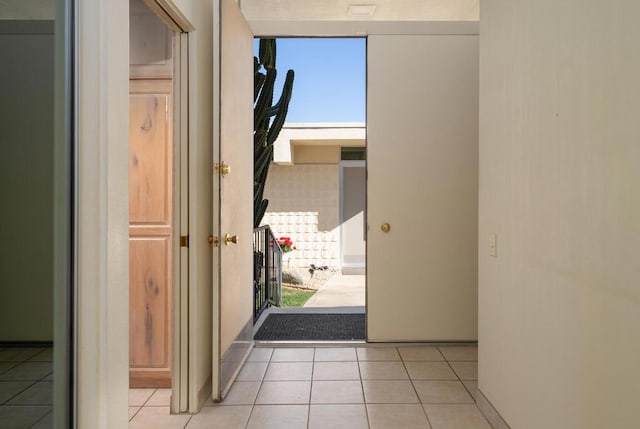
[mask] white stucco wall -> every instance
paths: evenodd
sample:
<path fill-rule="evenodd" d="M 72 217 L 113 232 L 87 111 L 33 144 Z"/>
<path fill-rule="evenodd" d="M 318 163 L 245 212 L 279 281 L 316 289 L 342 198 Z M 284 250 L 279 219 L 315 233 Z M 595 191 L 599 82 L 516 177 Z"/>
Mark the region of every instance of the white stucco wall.
<path fill-rule="evenodd" d="M 340 266 L 339 205 L 339 164 L 315 165 L 303 165 L 283 166 L 273 164 L 270 169 L 264 196 L 269 200 L 269 206 L 262 223 L 270 225 L 276 237 L 289 236 L 293 241 L 297 249 L 289 253 L 289 267 L 307 267 L 311 264 L 335 267 Z"/>

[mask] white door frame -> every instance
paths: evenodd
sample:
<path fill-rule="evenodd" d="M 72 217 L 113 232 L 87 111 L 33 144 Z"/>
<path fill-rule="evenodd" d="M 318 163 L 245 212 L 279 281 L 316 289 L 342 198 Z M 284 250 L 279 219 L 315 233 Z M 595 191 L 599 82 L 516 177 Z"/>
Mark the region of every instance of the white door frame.
<path fill-rule="evenodd" d="M 188 95 L 188 32 L 174 33 L 174 137 L 173 143 L 174 183 L 174 194 L 173 257 L 173 313 L 173 335 L 172 344 L 173 350 L 171 412 L 188 412 L 188 362 L 189 314 L 188 301 L 189 277 L 188 273 L 189 265 L 189 248 L 181 245 L 181 237 L 189 236 L 189 170 Z"/>
<path fill-rule="evenodd" d="M 189 358 L 189 251 L 188 243 L 189 231 L 189 109 L 189 32 L 194 28 L 180 11 L 169 0 L 144 0 L 145 4 L 163 21 L 172 32 L 172 47 L 173 73 L 172 77 L 173 93 L 173 191 L 173 207 L 172 272 L 172 336 L 171 340 L 172 352 L 171 385 L 172 392 L 170 407 L 173 413 L 187 412 L 189 408 L 189 374 L 188 370 Z M 187 237 L 187 243 L 182 243 L 182 237 Z"/>

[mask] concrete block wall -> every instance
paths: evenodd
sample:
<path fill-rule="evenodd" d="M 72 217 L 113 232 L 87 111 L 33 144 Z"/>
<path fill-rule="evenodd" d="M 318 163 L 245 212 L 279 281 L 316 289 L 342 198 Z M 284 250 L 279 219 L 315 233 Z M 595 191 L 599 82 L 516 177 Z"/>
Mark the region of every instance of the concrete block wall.
<path fill-rule="evenodd" d="M 276 237 L 289 236 L 293 241 L 297 249 L 289 253 L 288 266 L 293 267 L 308 267 L 311 263 L 319 266 L 326 265 L 332 267 L 340 267 L 339 185 L 339 168 L 337 164 L 317 165 L 275 165 L 271 166 L 265 190 L 265 198 L 269 199 L 269 206 L 262 223 L 270 225 Z"/>

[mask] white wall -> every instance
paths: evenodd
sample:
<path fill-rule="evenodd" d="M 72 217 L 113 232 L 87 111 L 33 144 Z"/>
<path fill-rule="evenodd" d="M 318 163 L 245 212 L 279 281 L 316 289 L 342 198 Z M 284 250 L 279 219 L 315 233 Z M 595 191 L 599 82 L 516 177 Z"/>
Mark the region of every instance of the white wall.
<path fill-rule="evenodd" d="M 0 67 L 0 131 L 0 200 L 4 202 L 0 214 L 0 336 L 0 341 L 53 341 L 53 125 L 54 45 L 52 21 L 12 23 L 0 22 L 0 50 L 3 54 L 4 66 Z"/>
<path fill-rule="evenodd" d="M 297 249 L 289 253 L 289 267 L 307 267 L 311 264 L 336 267 L 340 266 L 339 217 L 339 164 L 279 166 L 272 163 L 268 177 L 264 197 L 269 200 L 269 206 L 262 223 L 270 225 L 276 237 L 289 236 L 293 241 Z"/>
<path fill-rule="evenodd" d="M 640 284 L 640 138 L 640 51 L 639 2 L 628 0 L 612 2 L 573 0 L 483 0 L 481 13 L 480 112 L 479 326 L 480 342 L 479 387 L 513 428 L 583 429 L 640 427 L 637 402 L 640 397 Z M 498 258 L 489 257 L 488 238 L 491 233 L 498 233 Z"/>

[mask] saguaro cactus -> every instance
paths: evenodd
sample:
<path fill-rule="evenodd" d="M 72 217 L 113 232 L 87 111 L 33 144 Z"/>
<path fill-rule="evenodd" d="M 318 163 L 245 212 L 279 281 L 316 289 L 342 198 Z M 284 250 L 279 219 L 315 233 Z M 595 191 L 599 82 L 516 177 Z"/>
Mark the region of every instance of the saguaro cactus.
<path fill-rule="evenodd" d="M 285 121 L 292 92 L 294 76 L 293 70 L 288 70 L 281 95 L 277 103 L 273 105 L 274 86 L 276 78 L 276 39 L 260 39 L 259 46 L 259 57 L 254 57 L 254 228 L 258 227 L 266 211 L 269 200 L 263 199 L 263 195 L 268 173 L 269 166 L 273 159 L 273 145 L 280 132 Z"/>

